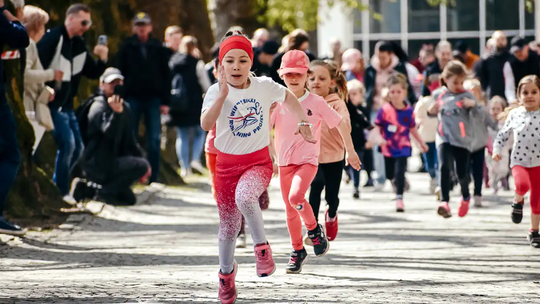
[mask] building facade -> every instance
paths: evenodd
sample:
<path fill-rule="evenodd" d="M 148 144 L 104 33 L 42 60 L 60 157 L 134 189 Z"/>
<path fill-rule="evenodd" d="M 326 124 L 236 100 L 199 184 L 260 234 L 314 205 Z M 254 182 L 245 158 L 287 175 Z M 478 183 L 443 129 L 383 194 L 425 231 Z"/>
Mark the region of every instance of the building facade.
<path fill-rule="evenodd" d="M 540 28 L 540 0 L 535 0 L 533 7 L 527 7 L 527 0 L 457 0 L 447 1 L 448 5 L 430 6 L 427 0 L 359 0 L 359 9 L 351 9 L 340 4 L 328 8 L 326 0 L 320 0 L 320 22 L 318 28 L 318 54 L 329 54 L 329 40 L 335 36 L 341 40 L 345 48 L 355 47 L 362 51 L 366 59 L 370 57 L 377 41 L 382 40 L 394 41 L 401 45 L 409 54 L 411 58 L 416 57 L 423 44 L 430 43 L 435 44 L 441 40 L 447 40 L 452 43 L 462 40 L 466 42 L 473 52 L 478 54 L 484 51 L 485 43 L 495 30 L 503 30 L 510 38 L 519 35 L 533 41 Z"/>

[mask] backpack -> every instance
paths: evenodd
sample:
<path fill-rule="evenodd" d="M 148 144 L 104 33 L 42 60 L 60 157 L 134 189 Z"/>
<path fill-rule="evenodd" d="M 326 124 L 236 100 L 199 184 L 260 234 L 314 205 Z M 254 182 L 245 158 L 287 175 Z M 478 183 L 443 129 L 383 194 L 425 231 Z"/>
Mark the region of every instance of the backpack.
<path fill-rule="evenodd" d="M 76 115 L 79 126 L 80 134 L 83 142 L 85 146 L 88 145 L 89 138 L 88 137 L 88 131 L 89 119 L 88 117 L 92 104 L 97 101 L 105 101 L 104 95 L 99 94 L 95 94 L 85 101 L 78 107 L 76 111 Z"/>
<path fill-rule="evenodd" d="M 184 81 L 183 77 L 180 73 L 176 73 L 172 80 L 171 93 L 171 102 L 170 107 L 172 112 L 180 113 L 187 112 L 189 108 L 189 100 L 186 87 Z"/>

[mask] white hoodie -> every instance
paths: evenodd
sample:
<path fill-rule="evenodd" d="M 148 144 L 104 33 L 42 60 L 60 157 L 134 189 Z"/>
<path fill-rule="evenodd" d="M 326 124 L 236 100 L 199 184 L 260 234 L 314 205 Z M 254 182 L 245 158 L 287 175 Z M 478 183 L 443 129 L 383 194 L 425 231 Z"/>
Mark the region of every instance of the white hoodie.
<path fill-rule="evenodd" d="M 427 112 L 430 106 L 434 103 L 434 99 L 430 96 L 427 96 L 420 99 L 417 103 L 414 111 L 415 119 L 418 129 L 419 133 L 422 138 L 426 143 L 430 143 L 435 142 L 436 138 L 438 119 L 437 117 L 432 117 L 428 116 Z"/>

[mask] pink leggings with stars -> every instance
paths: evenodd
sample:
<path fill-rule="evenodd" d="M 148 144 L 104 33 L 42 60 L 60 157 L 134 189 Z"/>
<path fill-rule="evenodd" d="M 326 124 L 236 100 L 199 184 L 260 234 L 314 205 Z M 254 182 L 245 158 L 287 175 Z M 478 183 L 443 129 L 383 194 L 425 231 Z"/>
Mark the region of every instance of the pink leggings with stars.
<path fill-rule="evenodd" d="M 246 155 L 232 155 L 218 152 L 216 163 L 215 190 L 220 219 L 220 224 L 218 238 L 219 251 L 220 271 L 225 274 L 231 273 L 233 269 L 236 238 L 240 230 L 243 215 L 251 231 L 254 244 L 267 243 L 262 215 L 259 203 L 259 197 L 268 188 L 273 172 L 273 168 L 268 147 Z"/>

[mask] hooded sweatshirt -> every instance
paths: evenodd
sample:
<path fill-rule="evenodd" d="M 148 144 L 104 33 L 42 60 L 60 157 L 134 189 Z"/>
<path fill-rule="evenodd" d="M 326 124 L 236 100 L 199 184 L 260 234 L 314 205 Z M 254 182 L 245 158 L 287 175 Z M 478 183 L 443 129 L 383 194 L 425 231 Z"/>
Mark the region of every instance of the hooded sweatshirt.
<path fill-rule="evenodd" d="M 328 125 L 322 120 L 321 133 L 321 142 L 320 140 L 321 149 L 319 157 L 319 164 L 332 163 L 342 161 L 345 157 L 345 148 L 343 139 L 337 128 L 330 129 Z M 327 96 L 325 99 L 329 106 L 339 113 L 348 126 L 348 133 L 351 133 L 351 126 L 350 115 L 345 101 L 340 98 L 339 95 L 334 93 Z"/>
<path fill-rule="evenodd" d="M 417 104 L 414 111 L 415 118 L 419 133 L 423 140 L 427 143 L 431 143 L 435 142 L 436 138 L 437 131 L 438 121 L 437 117 L 428 116 L 427 112 L 430 106 L 435 102 L 432 97 L 428 96 L 420 99 Z"/>

